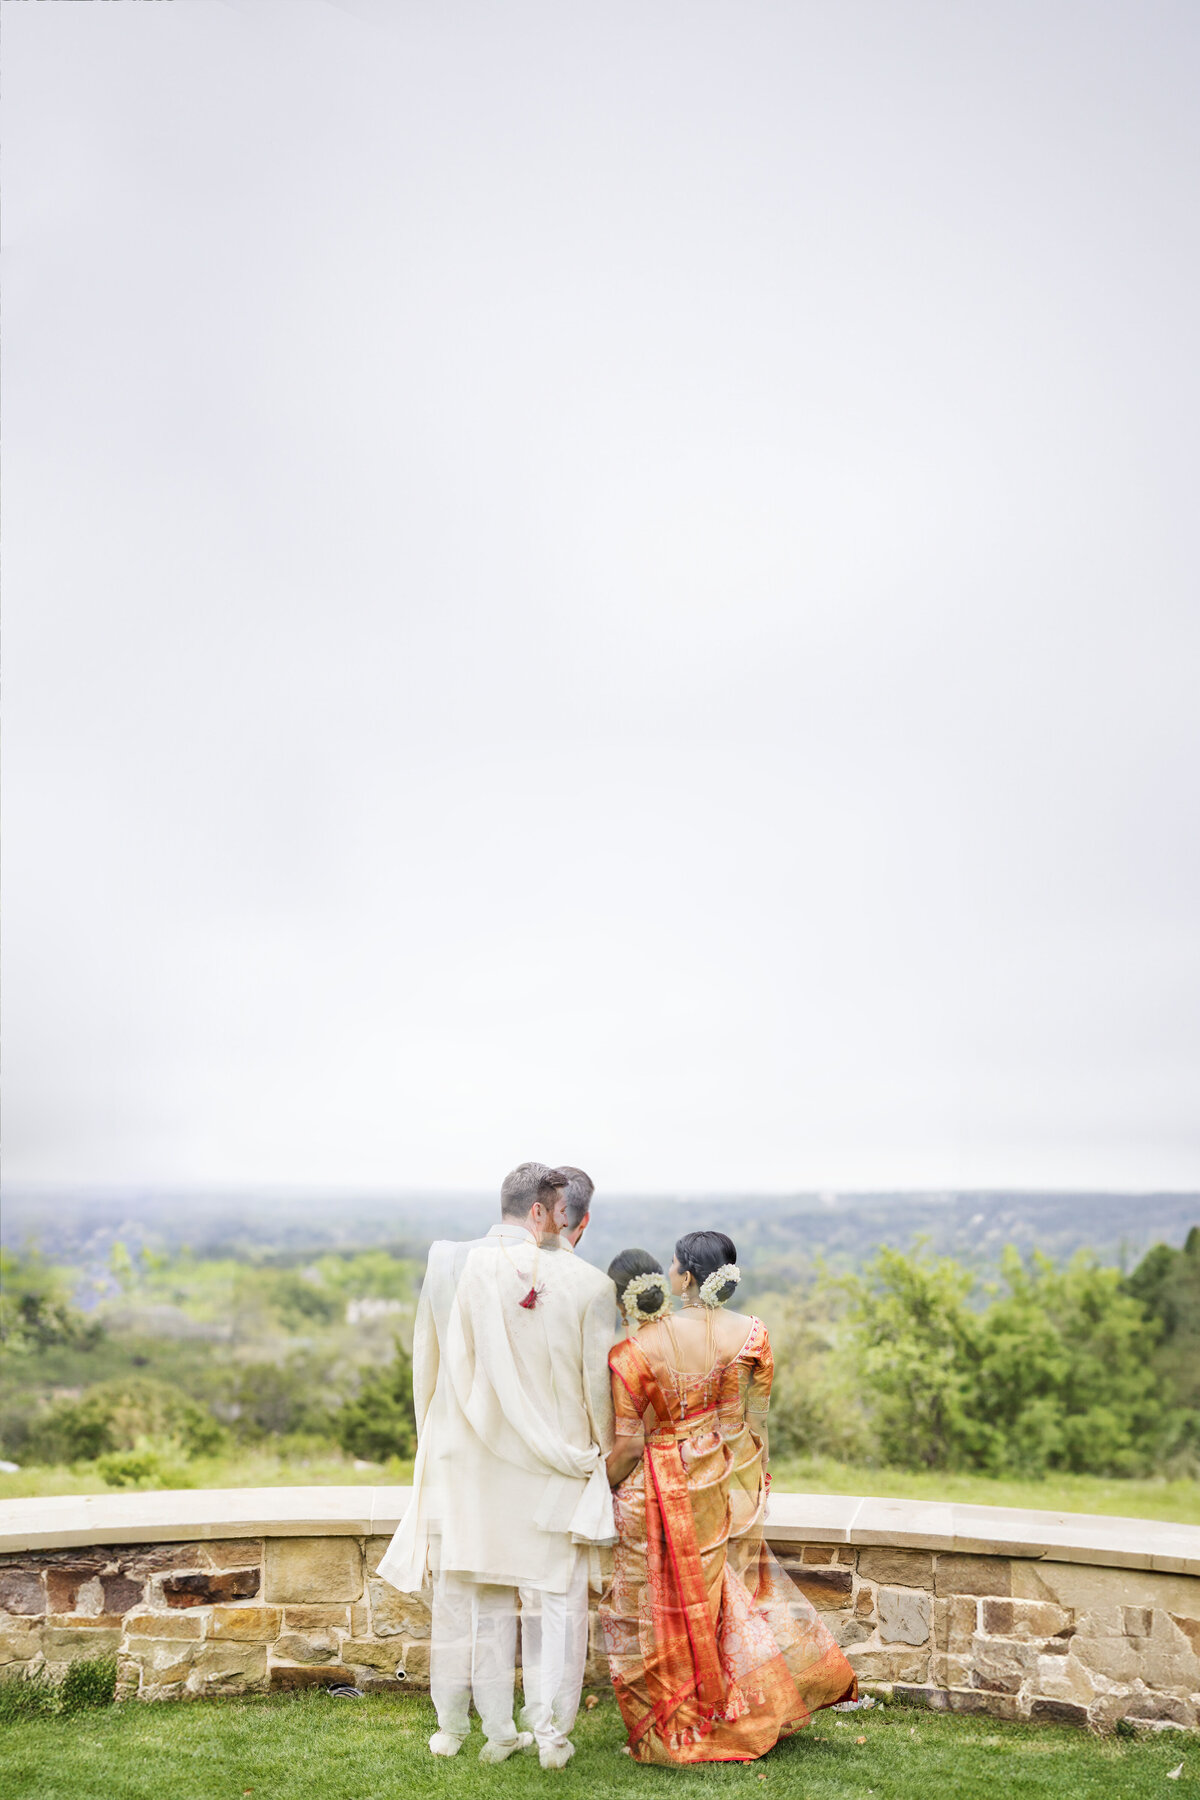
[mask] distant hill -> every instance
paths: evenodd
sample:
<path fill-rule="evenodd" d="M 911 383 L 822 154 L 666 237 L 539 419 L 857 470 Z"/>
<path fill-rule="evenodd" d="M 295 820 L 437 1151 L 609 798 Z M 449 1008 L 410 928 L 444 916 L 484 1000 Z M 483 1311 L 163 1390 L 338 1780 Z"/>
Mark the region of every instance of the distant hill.
<path fill-rule="evenodd" d="M 1191 1225 L 1200 1223 L 1200 1194 L 1122 1194 L 982 1191 L 957 1193 L 802 1194 L 788 1197 L 721 1195 L 600 1197 L 582 1251 L 601 1267 L 622 1247 L 638 1244 L 668 1262 L 677 1236 L 702 1225 L 725 1230 L 734 1238 L 750 1292 L 803 1277 L 819 1255 L 836 1268 L 856 1266 L 880 1243 L 908 1249 L 917 1237 L 983 1273 L 994 1267 L 1005 1244 L 1044 1251 L 1057 1261 L 1084 1247 L 1106 1262 L 1130 1267 L 1157 1241 L 1179 1247 Z M 50 1259 L 82 1267 L 103 1260 L 117 1238 L 133 1250 L 146 1243 L 176 1251 L 186 1244 L 200 1256 L 229 1254 L 255 1261 L 297 1261 L 317 1251 L 386 1247 L 401 1255 L 420 1255 L 434 1237 L 481 1234 L 497 1216 L 495 1196 L 476 1193 L 376 1196 L 249 1193 L 18 1193 L 6 1193 L 0 1224 L 3 1243 L 16 1249 L 34 1241 Z"/>

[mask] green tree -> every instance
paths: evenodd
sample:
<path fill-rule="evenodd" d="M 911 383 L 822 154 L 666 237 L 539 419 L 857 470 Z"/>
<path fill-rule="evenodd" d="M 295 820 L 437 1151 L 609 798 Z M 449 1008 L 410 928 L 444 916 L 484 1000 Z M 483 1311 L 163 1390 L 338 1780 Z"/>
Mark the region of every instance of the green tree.
<path fill-rule="evenodd" d="M 225 1437 L 219 1424 L 208 1411 L 166 1383 L 142 1377 L 98 1383 L 77 1400 L 61 1400 L 49 1407 L 34 1423 L 29 1436 L 29 1460 L 44 1463 L 91 1461 L 108 1453 L 141 1449 L 147 1442 L 176 1446 L 182 1454 L 190 1456 L 214 1453 Z"/>
<path fill-rule="evenodd" d="M 1036 1253 L 1026 1264 L 1011 1247 L 1004 1255 L 1001 1283 L 976 1295 L 973 1276 L 951 1259 L 881 1249 L 859 1277 L 847 1278 L 853 1350 L 879 1460 L 910 1468 L 981 1469 L 994 1474 L 1038 1475 L 1051 1468 L 1083 1473 L 1128 1475 L 1152 1469 L 1179 1436 L 1181 1419 L 1152 1364 L 1160 1329 L 1118 1274 L 1081 1252 L 1063 1269 Z"/>
<path fill-rule="evenodd" d="M 404 1458 L 413 1455 L 416 1441 L 416 1427 L 413 1397 L 411 1358 L 396 1338 L 392 1363 L 368 1373 L 361 1382 L 357 1395 L 342 1408 L 336 1423 L 338 1441 L 346 1454 L 375 1462 L 383 1462 L 394 1456 Z"/>
<path fill-rule="evenodd" d="M 882 1246 L 860 1276 L 846 1277 L 843 1284 L 850 1300 L 851 1351 L 857 1363 L 878 1460 L 900 1466 L 946 1468 L 970 1466 L 979 1440 L 975 1412 L 979 1321 L 966 1304 L 974 1278 L 952 1259 L 909 1256 Z"/>
<path fill-rule="evenodd" d="M 1200 1442 L 1200 1226 L 1192 1226 L 1181 1250 L 1160 1244 L 1153 1247 L 1129 1277 L 1125 1288 L 1159 1324 L 1161 1336 L 1155 1359 L 1156 1370 L 1191 1416 L 1189 1436 Z"/>
<path fill-rule="evenodd" d="M 79 1349 L 93 1349 L 103 1337 L 103 1327 L 88 1320 L 72 1303 L 63 1273 L 45 1262 L 35 1251 L 23 1256 L 0 1249 L 0 1340 L 6 1353 L 26 1355 L 64 1344 Z"/>

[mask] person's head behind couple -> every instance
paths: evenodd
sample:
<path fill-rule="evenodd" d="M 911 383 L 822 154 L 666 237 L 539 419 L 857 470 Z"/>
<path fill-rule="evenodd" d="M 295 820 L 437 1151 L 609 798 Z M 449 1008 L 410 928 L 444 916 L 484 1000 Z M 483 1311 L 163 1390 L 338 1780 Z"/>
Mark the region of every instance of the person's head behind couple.
<path fill-rule="evenodd" d="M 501 1191 L 501 1215 L 503 1219 L 523 1225 L 539 1242 L 545 1239 L 563 1239 L 573 1248 L 577 1245 L 589 1221 L 594 1184 L 584 1170 L 568 1165 L 554 1167 L 536 1162 L 525 1162 L 505 1176 Z"/>

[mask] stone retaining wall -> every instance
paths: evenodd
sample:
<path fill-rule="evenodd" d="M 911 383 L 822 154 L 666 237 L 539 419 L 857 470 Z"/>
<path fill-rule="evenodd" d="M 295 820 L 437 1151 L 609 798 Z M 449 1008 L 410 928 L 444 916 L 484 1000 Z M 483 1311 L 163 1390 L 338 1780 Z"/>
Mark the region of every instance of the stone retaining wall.
<path fill-rule="evenodd" d="M 866 1687 L 887 1686 L 896 1696 L 949 1710 L 1067 1722 L 1106 1732 L 1125 1718 L 1147 1730 L 1200 1724 L 1200 1575 L 1048 1558 L 929 1550 L 881 1544 L 796 1543 L 793 1532 L 773 1545 L 788 1572 L 829 1623 Z M 349 1535 L 332 1524 L 327 1534 L 247 1536 L 9 1551 L 0 1561 L 0 1676 L 43 1667 L 56 1674 L 80 1656 L 117 1655 L 119 1697 L 162 1699 L 350 1682 L 366 1690 L 427 1686 L 429 1613 L 424 1600 L 402 1596 L 374 1574 L 389 1535 Z M 589 1685 L 608 1680 L 593 1617 Z"/>
<path fill-rule="evenodd" d="M 926 1705 L 1011 1719 L 1051 1719 L 1107 1732 L 1124 1718 L 1147 1731 L 1200 1725 L 1200 1530 L 1195 1526 L 816 1494 L 778 1494 L 767 1532 L 784 1567 L 826 1619 L 864 1683 Z M 352 1681 L 359 1688 L 425 1687 L 428 1682 L 428 1606 L 381 1581 L 375 1570 L 409 1499 L 406 1489 L 265 1489 L 87 1496 L 0 1502 L 0 1677 L 40 1668 L 57 1674 L 80 1656 L 116 1655 L 121 1698 L 172 1699 Z M 588 1684 L 609 1681 L 594 1619 Z"/>

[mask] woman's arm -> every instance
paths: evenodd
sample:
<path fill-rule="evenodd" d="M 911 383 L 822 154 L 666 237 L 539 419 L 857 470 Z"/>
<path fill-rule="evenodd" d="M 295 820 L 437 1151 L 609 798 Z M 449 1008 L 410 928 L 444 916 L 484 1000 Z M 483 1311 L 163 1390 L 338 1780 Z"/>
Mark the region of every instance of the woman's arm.
<path fill-rule="evenodd" d="M 613 1407 L 613 1447 L 607 1457 L 606 1466 L 610 1486 L 616 1487 L 636 1468 L 644 1453 L 644 1434 L 642 1416 L 646 1403 L 639 1394 L 632 1391 L 616 1365 L 622 1347 L 618 1346 L 610 1355 L 610 1366 Z"/>
<path fill-rule="evenodd" d="M 644 1454 L 644 1433 L 639 1419 L 635 1432 L 623 1433 L 618 1425 L 613 1449 L 605 1460 L 610 1487 L 616 1487 L 636 1469 Z"/>

